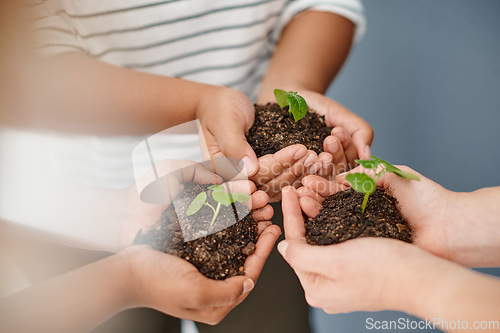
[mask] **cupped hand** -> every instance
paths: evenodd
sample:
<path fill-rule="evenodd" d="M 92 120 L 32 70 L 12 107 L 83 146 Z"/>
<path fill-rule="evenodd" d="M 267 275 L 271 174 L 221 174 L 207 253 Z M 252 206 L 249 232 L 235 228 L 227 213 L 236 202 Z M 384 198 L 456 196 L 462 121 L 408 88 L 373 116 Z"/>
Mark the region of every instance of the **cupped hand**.
<path fill-rule="evenodd" d="M 283 191 L 283 204 L 284 226 L 286 240 L 278 243 L 278 249 L 284 258 L 295 271 L 304 289 L 307 302 L 312 306 L 321 308 L 328 313 L 342 313 L 354 311 L 376 311 L 390 309 L 406 311 L 410 309 L 408 304 L 411 300 L 412 284 L 419 284 L 425 290 L 423 285 L 429 283 L 426 279 L 427 272 L 441 265 L 441 260 L 410 244 L 390 239 L 368 238 L 358 238 L 339 244 L 326 246 L 310 245 L 306 242 L 304 220 L 297 190 L 288 186 Z"/>
<path fill-rule="evenodd" d="M 172 201 L 183 189 L 185 183 L 192 182 L 199 184 L 209 184 L 218 183 L 230 188 L 233 193 L 238 192 L 250 195 L 251 199 L 247 204 L 248 208 L 252 210 L 252 215 L 258 222 L 258 229 L 262 230 L 271 225 L 270 221 L 274 213 L 273 209 L 269 204 L 269 197 L 265 192 L 258 190 L 255 184 L 248 180 L 239 180 L 224 182 L 222 178 L 206 168 L 200 163 L 189 161 L 179 161 L 165 160 L 157 164 L 156 169 L 156 173 L 160 178 L 157 180 L 168 189 L 159 192 L 166 200 L 161 204 L 154 204 L 146 202 L 141 199 L 141 193 L 138 193 L 136 185 L 135 185 L 126 190 L 126 201 L 122 204 L 126 207 L 127 212 L 124 216 L 121 226 L 121 235 L 119 245 L 111 251 L 117 251 L 127 247 L 133 245 L 134 239 L 139 231 L 145 232 L 149 229 L 153 228 L 160 218 L 164 210 L 170 205 Z M 142 182 L 142 178 L 137 183 L 137 187 Z M 148 174 L 143 178 L 151 179 Z"/>
<path fill-rule="evenodd" d="M 252 176 L 258 171 L 258 163 L 256 155 L 251 147 L 246 140 L 245 133 L 247 133 L 254 121 L 255 111 L 253 103 L 242 93 L 237 90 L 221 87 L 214 93 L 203 97 L 198 106 L 196 113 L 198 119 L 200 120 L 202 132 L 206 145 L 208 156 L 204 158 L 223 157 L 234 158 L 243 162 L 247 176 Z"/>
<path fill-rule="evenodd" d="M 450 191 L 406 166 L 397 166 L 402 170 L 419 175 L 420 181 L 414 181 L 402 178 L 392 173 L 388 173 L 379 179 L 377 186 L 384 188 L 398 200 L 400 211 L 410 224 L 413 231 L 413 240 L 416 245 L 438 256 L 467 266 L 490 265 L 492 261 L 499 260 L 492 258 L 493 254 L 480 248 L 491 249 L 492 247 L 487 245 L 491 236 L 481 227 L 475 225 L 474 221 L 467 218 L 462 208 L 475 210 L 469 203 L 469 194 L 459 193 Z M 299 190 L 301 207 L 308 216 L 315 216 L 321 208 L 322 198 L 344 189 L 349 185 L 345 180 L 345 174 L 337 176 L 337 182 L 330 182 L 318 177 L 311 176 L 303 179 L 304 188 Z M 364 168 L 358 167 L 350 172 L 363 172 Z"/>
<path fill-rule="evenodd" d="M 260 230 L 255 252 L 247 258 L 244 265 L 245 269 L 245 275 L 232 277 L 222 281 L 218 281 L 210 279 L 201 274 L 192 264 L 180 258 L 153 250 L 145 246 L 137 246 L 129 248 L 120 253 L 128 264 L 130 276 L 125 278 L 131 279 L 129 293 L 126 297 L 127 307 L 149 307 L 175 317 L 192 320 L 209 324 L 218 324 L 231 310 L 245 299 L 253 288 L 268 256 L 280 234 L 280 229 L 276 226 L 269 226 Z"/>
<path fill-rule="evenodd" d="M 305 98 L 309 107 L 318 113 L 325 116 L 326 125 L 333 127 L 332 135 L 325 139 L 324 144 L 324 150 L 333 156 L 333 162 L 336 167 L 336 174 L 349 170 L 356 165 L 355 159 L 370 159 L 370 147 L 373 140 L 374 134 L 373 130 L 367 122 L 340 104 L 319 93 L 308 90 L 300 90 L 299 94 Z"/>
<path fill-rule="evenodd" d="M 276 202 L 281 200 L 281 191 L 284 186 L 299 186 L 302 178 L 306 175 L 315 174 L 319 174 L 327 167 L 314 151 L 307 150 L 305 146 L 297 144 L 282 149 L 274 154 L 269 154 L 259 158 L 259 171 L 250 179 L 256 184 L 258 189 L 267 193 L 270 198 L 270 202 Z"/>

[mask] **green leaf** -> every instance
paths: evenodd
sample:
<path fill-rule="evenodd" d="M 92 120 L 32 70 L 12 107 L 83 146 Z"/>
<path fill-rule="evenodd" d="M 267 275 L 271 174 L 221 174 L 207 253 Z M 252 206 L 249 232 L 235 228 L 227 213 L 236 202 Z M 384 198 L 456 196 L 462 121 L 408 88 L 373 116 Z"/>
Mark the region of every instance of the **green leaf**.
<path fill-rule="evenodd" d="M 295 123 L 301 119 L 306 115 L 308 111 L 308 107 L 306 102 L 304 98 L 295 92 L 291 91 L 287 92 L 283 90 L 279 89 L 275 89 L 274 92 L 277 102 L 281 108 L 289 106 L 289 115 L 294 117 Z"/>
<path fill-rule="evenodd" d="M 198 212 L 204 204 L 206 202 L 207 196 L 206 192 L 201 192 L 195 197 L 189 206 L 186 213 L 187 216 L 190 216 Z"/>
<path fill-rule="evenodd" d="M 380 164 L 378 161 L 372 160 L 355 160 L 355 162 L 359 164 L 365 168 L 368 169 L 373 169 L 373 170 L 377 168 Z"/>
<path fill-rule="evenodd" d="M 231 205 L 233 202 L 233 201 L 229 195 L 229 193 L 221 191 L 213 191 L 212 194 L 213 199 L 217 202 L 227 207 Z"/>
<path fill-rule="evenodd" d="M 400 169 L 388 162 L 374 156 L 370 156 L 375 160 L 378 161 L 382 164 L 383 164 L 387 172 L 391 172 L 403 178 L 419 181 L 420 179 L 418 176 L 412 173 L 404 171 Z"/>
<path fill-rule="evenodd" d="M 287 101 L 286 94 L 287 94 L 286 91 L 279 89 L 274 89 L 274 94 L 277 102 L 281 108 L 283 108 L 289 105 Z"/>
<path fill-rule="evenodd" d="M 297 122 L 299 119 L 297 119 L 299 110 L 299 103 L 297 98 L 296 95 L 295 95 L 291 93 L 287 93 L 286 96 L 287 101 L 289 105 L 289 114 L 293 116 L 295 121 Z"/>
<path fill-rule="evenodd" d="M 297 113 L 298 114 L 294 114 L 294 118 L 296 122 L 301 119 L 304 118 L 308 111 L 308 107 L 306 102 L 304 98 L 302 96 L 298 95 L 295 96 L 298 102 L 299 106 Z"/>
<path fill-rule="evenodd" d="M 374 180 L 369 176 L 367 174 L 361 173 L 351 173 L 346 176 L 346 179 L 349 183 L 353 189 L 359 192 L 370 195 L 371 194 L 376 190 L 376 184 Z"/>
<path fill-rule="evenodd" d="M 212 185 L 207 188 L 214 191 L 224 191 L 224 186 L 220 185 Z"/>
<path fill-rule="evenodd" d="M 233 201 L 236 201 L 242 203 L 249 201 L 252 198 L 248 195 L 243 193 L 233 193 L 231 194 Z"/>

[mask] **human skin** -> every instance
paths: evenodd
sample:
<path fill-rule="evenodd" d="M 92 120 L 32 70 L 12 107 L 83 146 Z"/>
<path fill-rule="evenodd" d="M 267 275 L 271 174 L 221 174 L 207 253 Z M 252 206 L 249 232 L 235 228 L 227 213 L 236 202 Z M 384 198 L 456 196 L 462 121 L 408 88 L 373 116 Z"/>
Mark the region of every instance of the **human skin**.
<path fill-rule="evenodd" d="M 278 250 L 294 270 L 299 278 L 304 289 L 306 299 L 311 306 L 322 308 L 328 313 L 342 313 L 356 311 L 398 310 L 431 320 L 437 318 L 443 321 L 467 322 L 468 329 L 460 329 L 459 332 L 477 332 L 481 330 L 473 327 L 475 321 L 498 321 L 500 314 L 500 283 L 498 279 L 469 270 L 457 264 L 435 256 L 414 245 L 391 239 L 371 238 L 359 238 L 339 244 L 326 246 L 310 245 L 306 243 L 303 213 L 309 209 L 300 208 L 309 205 L 310 195 L 305 203 L 294 188 L 288 187 L 283 190 L 283 200 L 284 224 L 286 240 L 278 243 Z M 487 332 L 500 331 L 500 327 L 494 324 Z"/>
<path fill-rule="evenodd" d="M 405 166 L 397 166 L 401 169 L 418 175 L 421 181 L 409 181 L 389 172 L 378 180 L 377 185 L 390 191 L 398 200 L 401 212 L 411 225 L 415 244 L 427 251 L 441 257 L 469 267 L 495 267 L 500 266 L 500 208 L 498 204 L 500 200 L 500 187 L 484 188 L 468 193 L 450 191 L 415 171 Z M 321 199 L 348 185 L 343 174 L 337 177 L 337 182 L 328 182 L 314 176 L 310 176 L 303 179 L 304 188 L 300 189 L 302 206 L 308 216 L 315 216 L 319 211 Z M 351 172 L 357 172 L 364 169 L 359 167 Z"/>
<path fill-rule="evenodd" d="M 122 211 L 125 205 L 131 213 L 123 223 L 123 229 L 115 234 L 121 234 L 121 239 L 116 250 L 121 249 L 117 254 L 52 279 L 16 294 L 0 299 L 0 332 L 63 332 L 88 331 L 118 312 L 137 307 L 148 307 L 173 316 L 211 324 L 215 324 L 222 320 L 234 307 L 241 303 L 253 288 L 268 256 L 280 234 L 280 229 L 269 222 L 274 212 L 268 204 L 268 195 L 261 191 L 256 191 L 255 185 L 247 181 L 252 186 L 246 187 L 251 193 L 251 203 L 254 210 L 253 217 L 257 220 L 259 237 L 255 252 L 245 260 L 245 275 L 232 277 L 222 281 L 211 280 L 203 275 L 190 263 L 177 257 L 156 251 L 146 246 L 132 246 L 134 237 L 139 229 L 149 227 L 151 222 L 156 221 L 163 206 L 147 204 L 139 200 L 135 189 L 135 199 L 131 200 L 133 193 L 129 190 L 122 198 L 129 201 L 121 202 Z M 214 175 L 199 164 L 194 164 L 190 167 L 178 169 L 176 177 L 170 179 L 178 179 L 178 184 L 171 183 L 174 197 L 182 188 L 182 184 L 191 181 L 202 183 L 214 182 Z M 86 201 L 86 209 L 92 208 Z M 24 318 L 31 318 L 27 322 Z"/>
<path fill-rule="evenodd" d="M 88 57 L 82 54 L 69 52 L 47 59 L 34 61 L 31 85 L 33 94 L 27 99 L 38 107 L 26 107 L 9 116 L 4 117 L 4 122 L 9 125 L 106 136 L 113 135 L 137 135 L 155 133 L 175 125 L 196 119 L 200 120 L 209 153 L 213 157 L 226 156 L 243 160 L 248 176 L 256 176 L 261 168 L 267 176 L 273 165 L 264 164 L 274 161 L 271 157 L 260 162 L 246 141 L 245 134 L 253 123 L 254 109 L 250 100 L 240 92 L 228 88 L 198 83 L 176 78 L 153 75 L 111 65 Z M 351 46 L 354 28 L 353 23 L 337 15 L 317 12 L 306 12 L 290 22 L 283 32 L 262 85 L 259 101 L 272 98 L 272 90 L 277 87 L 297 89 L 319 113 L 326 114 L 328 124 L 337 126 L 332 135 L 325 140 L 325 152 L 319 155 L 309 150 L 305 162 L 294 170 L 303 169 L 301 173 L 269 184 L 256 183 L 268 192 L 272 201 L 279 200 L 281 187 L 294 183 L 307 174 L 317 174 L 327 177 L 347 169 L 347 163 L 356 157 L 368 154 L 373 134 L 369 125 L 346 109 L 326 98 L 322 94 L 341 67 Z M 294 41 L 298 41 L 313 52 L 297 52 Z M 292 71 L 284 69 L 291 63 L 295 64 Z M 285 159 L 292 160 L 296 152 Z M 293 162 L 287 169 L 293 168 Z"/>
<path fill-rule="evenodd" d="M 273 92 L 275 88 L 296 91 L 305 98 L 310 108 L 325 116 L 327 125 L 335 127 L 331 136 L 324 140 L 324 152 L 319 157 L 322 162 L 322 169 L 318 175 L 326 177 L 346 171 L 354 167 L 356 158 L 369 158 L 371 145 L 374 133 L 370 125 L 338 103 L 324 96 L 327 89 L 341 68 L 350 50 L 354 34 L 354 24 L 346 18 L 331 13 L 312 11 L 308 11 L 295 17 L 285 28 L 273 54 L 269 68 L 262 82 L 258 102 L 263 104 L 274 101 Z"/>

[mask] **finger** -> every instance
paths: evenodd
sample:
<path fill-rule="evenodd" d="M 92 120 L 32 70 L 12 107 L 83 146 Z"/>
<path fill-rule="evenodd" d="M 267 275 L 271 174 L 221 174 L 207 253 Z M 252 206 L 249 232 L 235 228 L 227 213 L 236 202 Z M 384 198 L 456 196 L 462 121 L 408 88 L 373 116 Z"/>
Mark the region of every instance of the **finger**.
<path fill-rule="evenodd" d="M 245 100 L 235 108 L 234 112 L 225 112 L 224 116 L 217 119 L 208 119 L 208 121 L 202 121 L 202 134 L 209 154 L 213 157 L 219 157 L 224 156 L 230 158 L 234 158 L 243 162 L 245 174 L 250 177 L 254 175 L 258 169 L 258 162 L 256 154 L 246 140 L 245 134 L 254 119 L 249 120 L 246 114 L 254 114 L 253 105 Z"/>
<path fill-rule="evenodd" d="M 265 229 L 272 225 L 273 225 L 271 221 L 259 221 L 257 225 L 257 232 L 259 236 L 260 236 Z"/>
<path fill-rule="evenodd" d="M 307 176 L 302 180 L 302 184 L 307 187 L 311 189 L 315 192 L 324 197 L 326 197 L 346 189 L 345 185 L 342 184 L 335 181 L 329 181 L 323 178 L 316 176 Z"/>
<path fill-rule="evenodd" d="M 251 207 L 248 207 L 249 209 L 254 210 L 259 210 L 266 207 L 267 204 L 268 206 L 269 198 L 268 194 L 260 190 L 255 192 L 251 195 Z"/>
<path fill-rule="evenodd" d="M 318 156 L 321 162 L 321 167 L 317 174 L 322 177 L 327 178 L 325 179 L 329 179 L 334 176 L 333 175 L 334 166 L 333 157 L 330 153 L 326 152 L 323 152 Z"/>
<path fill-rule="evenodd" d="M 303 176 L 307 173 L 307 169 L 305 166 L 305 161 L 312 156 L 316 161 L 317 159 L 316 155 L 308 154 L 297 161 L 292 165 L 288 168 L 283 170 L 282 173 L 276 176 L 268 182 L 259 187 L 259 189 L 264 191 L 270 195 L 274 199 L 281 199 L 281 194 L 282 188 L 289 185 L 296 186 L 300 186 L 300 181 Z"/>
<path fill-rule="evenodd" d="M 331 250 L 332 246 L 324 246 L 312 245 L 296 240 L 287 240 L 281 241 L 278 245 L 278 250 L 283 257 L 294 270 L 324 275 L 329 277 L 329 267 L 331 263 L 329 259 L 332 255 Z"/>
<path fill-rule="evenodd" d="M 304 197 L 299 198 L 299 203 L 302 210 L 308 217 L 313 218 L 317 216 L 322 208 L 322 206 L 319 202 L 308 196 L 304 196 Z"/>
<path fill-rule="evenodd" d="M 308 174 L 316 174 L 320 169 L 322 165 L 317 153 L 311 150 L 309 150 L 307 156 L 305 160 L 304 165 L 307 170 Z"/>
<path fill-rule="evenodd" d="M 259 186 L 264 184 L 282 174 L 284 170 L 288 169 L 307 154 L 307 150 L 305 146 L 297 144 L 282 149 L 274 154 L 265 155 L 259 159 L 259 172 L 251 179 Z"/>
<path fill-rule="evenodd" d="M 325 152 L 331 153 L 333 159 L 333 163 L 335 168 L 335 172 L 338 174 L 339 170 L 347 169 L 347 162 L 346 158 L 342 144 L 340 140 L 337 136 L 331 135 L 325 139 L 323 144 Z"/>
<path fill-rule="evenodd" d="M 217 281 L 204 277 L 198 284 L 198 291 L 194 296 L 192 308 L 202 309 L 208 307 L 232 305 L 237 302 L 240 297 L 249 293 L 253 289 L 255 284 L 253 280 L 244 276 L 235 276 L 222 281 Z"/>
<path fill-rule="evenodd" d="M 285 238 L 288 239 L 305 241 L 305 233 L 304 220 L 300 206 L 298 195 L 295 188 L 291 187 L 285 187 L 282 192 L 282 200 L 283 222 L 285 234 Z"/>
<path fill-rule="evenodd" d="M 266 221 L 271 220 L 274 215 L 274 210 L 272 206 L 270 205 L 266 205 L 266 206 L 257 210 L 255 210 L 252 212 L 252 216 L 255 220 L 260 221 Z"/>
<path fill-rule="evenodd" d="M 227 191 L 233 193 L 243 193 L 248 195 L 252 195 L 256 190 L 256 186 L 252 181 L 246 180 L 233 180 L 235 181 L 230 181 L 222 184 L 226 190 Z"/>
<path fill-rule="evenodd" d="M 356 147 L 358 155 L 361 159 L 370 159 L 370 146 L 373 140 L 374 133 L 372 127 L 362 118 L 356 115 L 340 104 L 332 100 L 328 100 L 325 106 L 327 110 L 326 113 L 326 121 L 329 126 L 335 127 L 339 126 L 344 128 L 351 137 Z"/>
<path fill-rule="evenodd" d="M 299 196 L 299 200 L 306 196 L 310 197 L 316 201 L 321 204 L 323 202 L 324 198 L 316 192 L 311 189 L 311 188 L 304 186 L 301 187 L 296 190 Z"/>
<path fill-rule="evenodd" d="M 355 146 L 351 137 L 345 130 L 343 127 L 338 126 L 333 129 L 331 133 L 340 140 L 346 160 L 347 160 L 347 164 L 342 166 L 342 168 L 337 168 L 336 172 L 339 173 L 347 171 L 355 165 L 355 161 L 358 157 L 357 147 Z"/>
<path fill-rule="evenodd" d="M 275 225 L 271 225 L 266 228 L 259 237 L 256 246 L 255 252 L 249 256 L 246 260 L 244 264 L 245 272 L 245 276 L 251 279 L 256 282 L 261 272 L 267 258 L 274 247 L 274 245 L 281 233 L 281 231 L 279 227 Z"/>

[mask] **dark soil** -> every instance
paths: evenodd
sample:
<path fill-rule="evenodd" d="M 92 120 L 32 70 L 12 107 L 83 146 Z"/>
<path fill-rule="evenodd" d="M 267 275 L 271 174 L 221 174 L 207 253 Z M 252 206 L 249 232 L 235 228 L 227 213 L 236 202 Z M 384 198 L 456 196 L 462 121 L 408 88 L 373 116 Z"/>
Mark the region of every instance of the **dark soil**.
<path fill-rule="evenodd" d="M 266 105 L 255 105 L 255 121 L 247 136 L 247 140 L 254 150 L 258 157 L 274 153 L 288 146 L 296 144 L 302 144 L 309 149 L 319 153 L 323 152 L 323 142 L 326 137 L 330 135 L 333 128 L 326 125 L 324 117 L 310 110 L 304 118 L 296 122 L 289 116 L 288 107 L 281 109 L 277 103 L 273 104 L 269 103 Z"/>
<path fill-rule="evenodd" d="M 401 216 L 397 206 L 398 202 L 395 198 L 382 189 L 378 188 L 369 198 L 367 206 L 364 214 L 361 213 L 361 208 L 364 195 L 351 189 L 334 194 L 324 199 L 323 203 L 323 207 L 320 212 L 316 217 L 307 219 L 305 223 L 306 231 L 306 239 L 309 244 L 322 245 L 337 244 L 358 237 L 379 237 L 392 238 L 412 243 L 412 232 L 410 227 L 406 220 Z"/>
<path fill-rule="evenodd" d="M 250 216 L 240 212 L 249 213 L 249 209 L 244 205 L 237 202 L 231 207 L 222 206 L 213 227 L 209 226 L 214 212 L 208 207 L 204 206 L 195 214 L 189 217 L 185 215 L 187 208 L 193 199 L 202 191 L 207 191 L 208 195 L 207 201 L 215 207 L 217 204 L 210 195 L 211 191 L 207 189 L 209 185 L 200 185 L 188 182 L 184 187 L 184 191 L 174 200 L 175 204 L 170 205 L 162 214 L 155 228 L 144 233 L 140 231 L 136 237 L 135 244 L 147 244 L 160 251 L 180 257 L 190 262 L 204 275 L 215 280 L 222 280 L 235 275 L 244 275 L 244 263 L 247 257 L 254 252 L 257 239 L 257 221 Z M 179 220 L 188 228 L 187 232 L 199 236 L 221 229 L 222 230 L 203 237 L 185 243 Z M 238 222 L 228 227 L 227 226 L 235 222 L 236 210 L 242 215 L 247 215 Z M 174 207 L 177 207 L 178 216 Z"/>

